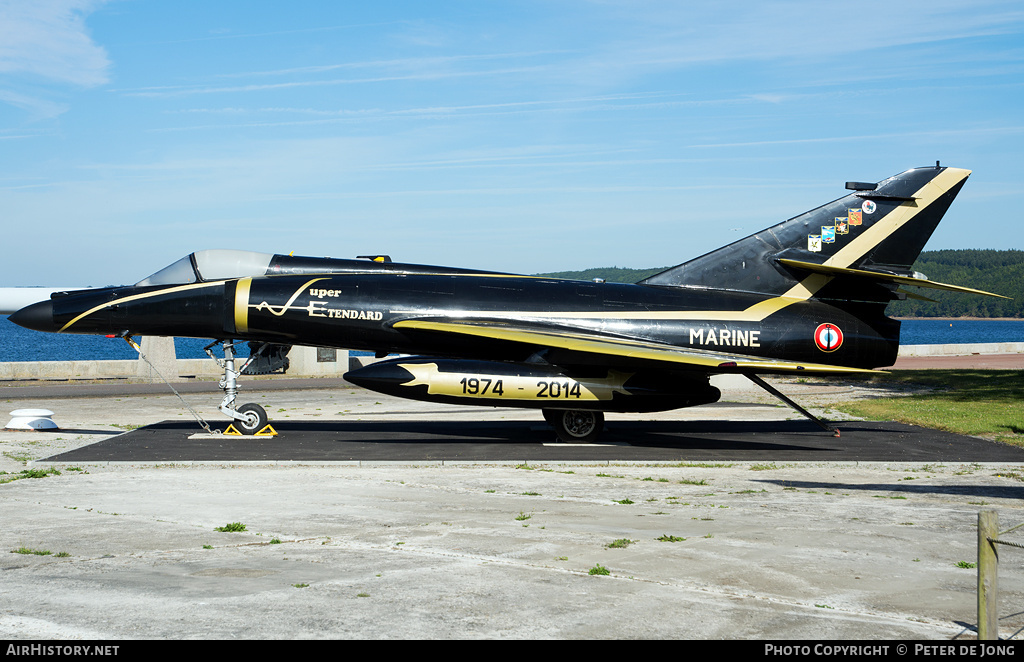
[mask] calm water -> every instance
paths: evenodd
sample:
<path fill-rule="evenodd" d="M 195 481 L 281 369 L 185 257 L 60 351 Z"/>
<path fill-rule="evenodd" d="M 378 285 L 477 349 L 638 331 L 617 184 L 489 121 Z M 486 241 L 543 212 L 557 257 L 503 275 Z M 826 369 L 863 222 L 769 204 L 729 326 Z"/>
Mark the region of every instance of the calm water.
<path fill-rule="evenodd" d="M 0 362 L 33 361 L 137 359 L 139 354 L 122 339 L 99 336 L 43 333 L 22 328 L 10 322 L 7 316 L 0 316 Z M 211 340 L 175 338 L 177 358 L 207 358 L 203 349 Z M 216 347 L 215 356 L 221 356 L 220 350 Z M 248 355 L 248 350 L 237 352 Z M 237 350 L 246 349 L 244 345 Z"/>
<path fill-rule="evenodd" d="M 137 354 L 123 339 L 81 335 L 49 334 L 28 330 L 11 323 L 5 315 L 0 320 L 0 362 L 27 361 L 136 359 Z M 901 344 L 950 344 L 1016 342 L 1024 342 L 1024 320 L 926 320 L 906 320 L 902 322 Z M 207 358 L 202 348 L 211 341 L 201 339 L 175 338 L 176 351 L 179 358 Z M 244 345 L 239 350 L 239 354 L 248 355 Z M 221 355 L 218 347 L 214 354 Z"/>
<path fill-rule="evenodd" d="M 942 320 L 921 319 L 902 321 L 900 342 L 904 345 L 923 344 L 956 344 L 1024 342 L 1024 320 Z"/>

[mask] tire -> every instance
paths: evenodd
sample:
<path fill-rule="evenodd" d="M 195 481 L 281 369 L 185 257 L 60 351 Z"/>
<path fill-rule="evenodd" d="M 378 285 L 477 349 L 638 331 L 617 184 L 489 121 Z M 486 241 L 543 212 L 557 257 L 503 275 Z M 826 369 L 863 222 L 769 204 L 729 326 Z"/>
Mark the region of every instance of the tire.
<path fill-rule="evenodd" d="M 244 435 L 254 435 L 264 428 L 268 422 L 268 417 L 263 407 L 257 404 L 251 403 L 247 403 L 238 408 L 236 411 L 244 416 L 239 419 L 235 419 L 235 423 L 240 432 Z"/>
<path fill-rule="evenodd" d="M 559 410 L 551 412 L 555 415 L 549 421 L 553 426 L 559 439 L 567 443 L 589 443 L 595 441 L 603 431 L 604 421 L 603 413 L 599 411 L 583 410 Z M 549 418 L 546 413 L 545 418 Z"/>

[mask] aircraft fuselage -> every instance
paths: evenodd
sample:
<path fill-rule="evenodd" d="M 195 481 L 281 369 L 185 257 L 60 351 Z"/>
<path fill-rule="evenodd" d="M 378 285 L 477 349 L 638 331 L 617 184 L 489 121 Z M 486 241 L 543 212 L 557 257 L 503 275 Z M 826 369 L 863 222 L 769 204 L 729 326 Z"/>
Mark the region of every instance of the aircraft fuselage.
<path fill-rule="evenodd" d="M 167 286 L 125 287 L 58 295 L 41 306 L 52 305 L 52 316 L 40 314 L 40 323 L 31 328 L 68 333 L 155 335 L 224 338 L 354 349 L 388 353 L 412 353 L 480 359 L 524 361 L 537 349 L 529 344 L 489 338 L 462 338 L 394 326 L 405 319 L 479 320 L 498 325 L 524 320 L 584 334 L 592 332 L 635 341 L 701 350 L 865 368 L 892 365 L 897 352 L 899 323 L 881 315 L 859 316 L 819 301 L 800 301 L 754 293 L 698 288 L 676 288 L 498 275 L 364 273 L 281 275 Z M 823 345 L 815 341 L 816 329 L 822 325 L 833 325 L 841 335 Z M 574 363 L 570 349 L 552 348 L 552 363 Z M 601 365 L 612 366 L 621 361 L 614 357 L 601 357 Z M 594 359 L 581 354 L 576 360 L 584 365 Z"/>

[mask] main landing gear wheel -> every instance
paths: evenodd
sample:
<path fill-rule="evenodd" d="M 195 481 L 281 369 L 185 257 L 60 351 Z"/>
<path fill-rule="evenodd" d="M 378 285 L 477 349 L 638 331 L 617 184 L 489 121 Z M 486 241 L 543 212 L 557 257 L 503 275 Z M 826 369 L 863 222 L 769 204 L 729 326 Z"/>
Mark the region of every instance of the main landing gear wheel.
<path fill-rule="evenodd" d="M 244 435 L 254 435 L 262 430 L 268 423 L 268 417 L 264 408 L 257 404 L 251 403 L 247 403 L 237 409 L 237 413 L 242 415 L 242 418 L 235 419 L 235 423 L 240 432 Z"/>
<path fill-rule="evenodd" d="M 589 443 L 595 441 L 603 430 L 604 422 L 604 415 L 601 411 L 581 410 L 555 410 L 545 409 L 543 413 L 545 420 L 555 428 L 556 433 L 560 440 L 567 443 Z"/>

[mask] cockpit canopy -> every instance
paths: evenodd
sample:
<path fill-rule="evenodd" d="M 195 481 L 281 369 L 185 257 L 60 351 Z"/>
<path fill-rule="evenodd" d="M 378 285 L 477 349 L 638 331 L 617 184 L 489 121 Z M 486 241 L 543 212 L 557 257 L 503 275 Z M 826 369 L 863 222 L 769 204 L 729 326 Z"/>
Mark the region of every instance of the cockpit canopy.
<path fill-rule="evenodd" d="M 325 257 L 310 257 L 263 253 L 228 249 L 209 249 L 195 252 L 183 258 L 138 282 L 136 287 L 182 285 L 201 282 L 236 279 L 252 277 L 307 274 L 379 274 L 383 273 L 402 274 L 487 274 L 492 272 L 425 265 L 380 261 L 381 256 L 365 256 L 357 260 Z"/>
<path fill-rule="evenodd" d="M 175 262 L 137 283 L 136 286 L 168 285 L 260 276 L 266 275 L 274 256 L 272 254 L 226 249 L 209 249 L 195 252 Z"/>

